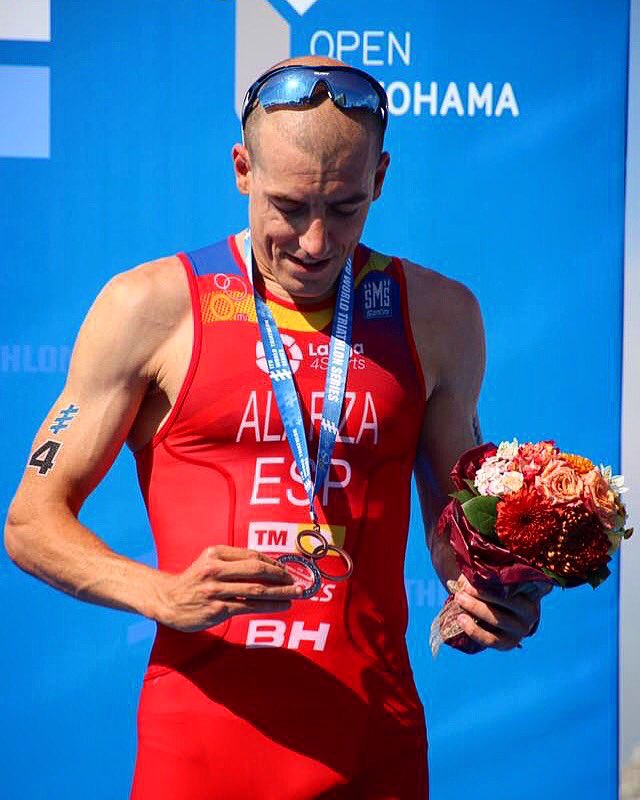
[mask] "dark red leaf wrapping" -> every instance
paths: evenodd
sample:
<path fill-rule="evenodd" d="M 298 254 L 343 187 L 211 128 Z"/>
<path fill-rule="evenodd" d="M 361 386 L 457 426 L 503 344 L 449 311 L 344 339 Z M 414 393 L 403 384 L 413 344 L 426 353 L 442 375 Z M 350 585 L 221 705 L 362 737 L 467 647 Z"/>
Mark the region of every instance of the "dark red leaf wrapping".
<path fill-rule="evenodd" d="M 454 499 L 444 509 L 437 524 L 436 535 L 447 537 L 452 545 L 459 568 L 472 585 L 479 590 L 506 597 L 514 593 L 522 583 L 537 582 L 541 584 L 554 584 L 553 579 L 497 543 L 489 540 L 472 528 L 465 516 L 459 501 Z M 451 472 L 452 481 L 458 490 L 469 488 L 463 479 L 473 479 L 484 458 L 495 454 L 497 447 L 490 442 L 465 452 L 456 463 Z M 465 633 L 460 633 L 449 639 L 445 639 L 446 643 L 459 650 L 469 653 L 480 652 L 484 647 L 468 637 Z M 453 597 L 449 597 L 440 613 L 441 630 L 447 630 L 447 619 L 459 614 L 459 607 L 453 601 Z"/>

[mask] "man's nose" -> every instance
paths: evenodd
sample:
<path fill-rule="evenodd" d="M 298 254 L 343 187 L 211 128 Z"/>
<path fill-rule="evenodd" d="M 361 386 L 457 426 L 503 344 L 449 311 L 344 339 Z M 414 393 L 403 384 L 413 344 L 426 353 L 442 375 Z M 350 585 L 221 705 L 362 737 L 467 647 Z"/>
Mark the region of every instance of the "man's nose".
<path fill-rule="evenodd" d="M 306 254 L 312 258 L 319 260 L 328 256 L 330 248 L 326 222 L 323 217 L 313 217 L 310 222 L 304 233 L 300 235 L 299 240 L 300 247 L 304 250 Z"/>

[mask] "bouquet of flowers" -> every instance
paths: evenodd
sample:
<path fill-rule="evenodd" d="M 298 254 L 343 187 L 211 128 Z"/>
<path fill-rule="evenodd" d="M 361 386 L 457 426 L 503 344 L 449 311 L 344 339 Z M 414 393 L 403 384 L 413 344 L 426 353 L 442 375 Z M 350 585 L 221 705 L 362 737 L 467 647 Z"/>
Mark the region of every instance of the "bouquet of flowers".
<path fill-rule="evenodd" d="M 626 528 L 627 513 L 620 497 L 627 489 L 623 484 L 623 476 L 614 476 L 610 467 L 595 466 L 588 458 L 560 451 L 552 440 L 521 444 L 516 439 L 499 444 L 487 443 L 463 453 L 450 476 L 457 490 L 437 521 L 436 536 L 448 536 L 461 572 L 479 590 L 510 597 L 520 592 L 539 598 L 556 585 L 566 588 L 589 583 L 594 589 L 610 575 L 607 565 L 623 538 L 630 537 L 634 529 Z M 463 611 L 450 595 L 432 625 L 430 643 L 434 657 L 443 642 L 465 652 L 474 653 L 484 649 L 463 631 L 455 618 Z M 454 593 L 459 587 L 450 580 L 448 588 Z"/>

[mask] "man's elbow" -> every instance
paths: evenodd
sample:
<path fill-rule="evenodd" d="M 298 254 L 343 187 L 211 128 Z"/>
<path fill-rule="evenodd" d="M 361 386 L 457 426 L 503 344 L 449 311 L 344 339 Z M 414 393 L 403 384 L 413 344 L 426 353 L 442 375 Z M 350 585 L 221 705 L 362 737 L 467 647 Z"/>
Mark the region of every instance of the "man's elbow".
<path fill-rule="evenodd" d="M 25 542 L 28 526 L 28 518 L 25 510 L 20 508 L 18 504 L 14 501 L 9 508 L 4 527 L 4 547 L 10 559 L 19 567 L 23 567 L 25 549 Z"/>
<path fill-rule="evenodd" d="M 14 499 L 8 510 L 4 528 L 4 547 L 10 559 L 23 570 L 33 574 L 38 557 L 39 545 L 42 541 L 42 516 L 30 502 L 24 500 Z"/>

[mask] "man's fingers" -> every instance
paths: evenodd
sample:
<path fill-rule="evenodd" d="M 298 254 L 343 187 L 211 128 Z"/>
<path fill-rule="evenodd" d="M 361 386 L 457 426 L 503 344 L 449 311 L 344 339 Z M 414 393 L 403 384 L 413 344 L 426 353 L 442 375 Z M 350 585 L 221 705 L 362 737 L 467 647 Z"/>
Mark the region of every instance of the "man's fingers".
<path fill-rule="evenodd" d="M 530 613 L 525 617 L 519 616 L 510 609 L 499 609 L 491 606 L 481 600 L 469 596 L 464 593 L 457 593 L 455 597 L 456 602 L 472 617 L 479 621 L 495 628 L 501 635 L 505 634 L 511 637 L 519 639 L 527 634 L 531 626 Z"/>
<path fill-rule="evenodd" d="M 293 578 L 282 564 L 268 564 L 260 561 L 249 559 L 243 561 L 235 561 L 231 563 L 222 563 L 217 565 L 215 571 L 215 579 L 224 582 L 255 580 L 253 581 L 263 581 L 274 584 L 288 585 L 293 583 Z"/>
<path fill-rule="evenodd" d="M 528 616 L 532 613 L 537 615 L 539 604 L 539 600 L 534 600 L 524 594 L 519 594 L 506 598 L 502 596 L 490 594 L 477 589 L 467 582 L 462 591 L 464 595 L 477 599 L 493 606 L 498 606 L 505 609 L 510 612 L 519 615 Z M 461 595 L 457 592 L 456 599 Z"/>
<path fill-rule="evenodd" d="M 457 617 L 457 620 L 464 631 L 468 636 L 486 647 L 490 647 L 499 650 L 508 650 L 517 647 L 522 637 L 518 637 L 498 632 L 488 631 L 472 618 L 466 614 L 462 614 Z"/>
<path fill-rule="evenodd" d="M 284 566 L 275 560 L 255 551 L 223 545 L 216 545 L 208 548 L 201 554 L 197 569 L 204 567 L 208 575 L 216 580 L 231 581 L 238 580 L 242 581 L 255 580 L 281 584 L 290 584 L 294 581 Z"/>
<path fill-rule="evenodd" d="M 256 560 L 273 565 L 277 565 L 277 561 L 265 555 L 254 550 L 226 545 L 214 545 L 209 547 L 204 551 L 204 555 L 212 559 L 217 559 L 225 561 L 239 561 L 249 559 Z"/>
<path fill-rule="evenodd" d="M 266 586 L 261 584 L 249 583 L 224 583 L 217 584 L 212 594 L 217 599 L 228 599 L 245 598 L 255 600 L 261 602 L 268 602 L 277 599 L 285 599 L 289 598 L 296 599 L 303 591 L 301 587 L 293 585 L 285 586 Z"/>

